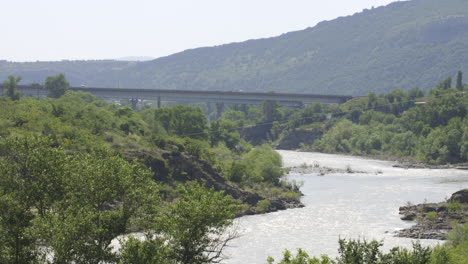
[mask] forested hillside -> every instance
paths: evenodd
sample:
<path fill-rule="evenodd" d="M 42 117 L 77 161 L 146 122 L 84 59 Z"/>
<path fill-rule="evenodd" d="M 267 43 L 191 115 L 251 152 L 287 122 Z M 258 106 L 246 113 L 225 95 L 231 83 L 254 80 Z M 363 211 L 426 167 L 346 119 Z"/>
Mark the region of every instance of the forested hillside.
<path fill-rule="evenodd" d="M 253 40 L 214 47 L 194 49 L 146 62 L 123 62 L 99 61 L 16 63 L 0 62 L 0 80 L 11 74 L 23 76 L 25 82 L 40 82 L 48 75 L 64 72 L 73 85 L 81 85 L 109 87 L 132 87 L 174 89 L 270 91 L 362 95 L 370 91 L 381 93 L 397 88 L 409 89 L 416 87 L 426 90 L 432 87 L 440 80 L 459 70 L 467 72 L 468 64 L 468 2 L 463 0 L 412 0 L 414 1 L 396 2 L 385 7 L 370 9 L 354 15 L 320 23 L 315 27 L 266 39 Z"/>

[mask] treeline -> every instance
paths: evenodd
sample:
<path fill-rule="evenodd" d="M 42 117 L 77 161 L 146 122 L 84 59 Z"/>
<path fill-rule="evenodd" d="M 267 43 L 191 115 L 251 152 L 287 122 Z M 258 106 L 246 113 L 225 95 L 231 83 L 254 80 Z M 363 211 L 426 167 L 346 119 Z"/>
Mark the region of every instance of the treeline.
<path fill-rule="evenodd" d="M 357 154 L 390 155 L 401 157 L 412 157 L 426 162 L 439 164 L 463 162 L 468 161 L 468 120 L 466 119 L 468 100 L 463 91 L 444 84 L 445 88 L 438 87 L 431 90 L 425 98 L 421 90 L 413 89 L 408 94 L 398 89 L 384 95 L 378 96 L 372 93 L 365 98 L 346 104 L 347 110 L 337 109 L 344 112 L 344 118 L 337 118 L 330 121 L 331 126 L 327 128 L 322 138 L 314 143 L 311 148 L 315 150 L 329 152 L 343 152 Z"/>
<path fill-rule="evenodd" d="M 461 264 L 468 263 L 468 224 L 458 226 L 448 234 L 448 241 L 443 245 L 436 246 L 435 248 L 423 247 L 416 241 L 411 250 L 405 248 L 395 247 L 391 249 L 388 253 L 383 252 L 380 248 L 383 244 L 383 242 L 374 241 L 368 242 L 364 240 L 349 240 L 339 239 L 338 257 L 334 259 L 326 255 L 318 257 L 311 257 L 303 250 L 299 249 L 295 256 L 288 250 L 284 251 L 283 258 L 277 263 L 273 258 L 269 257 L 267 262 L 271 264 L 275 263 L 278 264 Z"/>
<path fill-rule="evenodd" d="M 281 157 L 267 145 L 254 147 L 242 140 L 237 131 L 231 130 L 233 122 L 223 121 L 208 123 L 205 115 L 198 107 L 178 106 L 158 109 L 146 108 L 138 111 L 99 99 L 88 93 L 68 91 L 68 83 L 62 74 L 46 79 L 46 87 L 51 92 L 48 98 L 23 97 L 14 89 L 21 78 L 11 76 L 4 84 L 6 96 L 0 99 L 0 200 L 0 263 L 210 263 L 218 261 L 223 257 L 222 252 L 229 241 L 237 236 L 230 231 L 233 218 L 242 211 L 264 212 L 270 209 L 269 198 L 282 197 L 298 199 L 299 194 L 291 185 L 280 180 L 282 174 Z M 237 188 L 242 195 L 250 195 L 259 201 L 244 204 L 220 191 L 205 187 L 205 179 L 197 178 L 196 170 L 201 171 L 200 166 L 222 176 L 230 189 Z M 125 238 L 121 236 L 137 230 L 143 232 L 145 239 Z M 166 158 L 194 164 L 173 164 Z M 120 239 L 121 249 L 114 248 Z"/>

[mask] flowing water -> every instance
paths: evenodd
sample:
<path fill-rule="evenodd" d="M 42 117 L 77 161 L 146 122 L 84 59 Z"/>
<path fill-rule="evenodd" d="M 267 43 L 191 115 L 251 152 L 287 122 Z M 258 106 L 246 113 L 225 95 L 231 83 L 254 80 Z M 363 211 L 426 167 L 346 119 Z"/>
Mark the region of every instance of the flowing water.
<path fill-rule="evenodd" d="M 453 192 L 468 187 L 468 171 L 449 169 L 412 169 L 392 168 L 394 162 L 374 160 L 349 156 L 288 151 L 278 151 L 282 156 L 285 167 L 317 164 L 328 167 L 342 169 L 350 168 L 361 173 L 337 173 L 320 176 L 316 173 L 304 174 L 291 173 L 287 179 L 304 182 L 301 190 L 304 194 L 302 201 L 306 206 L 305 208 L 293 209 L 261 215 L 243 217 L 237 220 L 237 229 L 241 236 L 231 243 L 231 247 L 226 250 L 227 264 L 266 264 L 266 257 L 271 256 L 278 260 L 285 248 L 294 251 L 298 248 L 304 249 L 311 255 L 327 254 L 331 256 L 337 256 L 338 238 L 359 238 L 383 240 L 385 250 L 395 246 L 410 247 L 413 240 L 405 238 L 399 238 L 392 236 L 396 230 L 409 227 L 413 224 L 399 220 L 398 208 L 406 203 L 439 202 L 449 197 Z M 435 245 L 440 242 L 436 240 L 420 240 L 423 245 Z"/>

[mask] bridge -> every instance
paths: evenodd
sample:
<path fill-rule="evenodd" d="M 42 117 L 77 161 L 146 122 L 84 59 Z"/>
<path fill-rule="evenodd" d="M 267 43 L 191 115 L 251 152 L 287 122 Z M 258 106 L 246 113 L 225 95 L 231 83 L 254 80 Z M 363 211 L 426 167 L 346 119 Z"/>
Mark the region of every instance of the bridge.
<path fill-rule="evenodd" d="M 351 96 L 327 95 L 310 94 L 288 93 L 271 93 L 249 92 L 209 91 L 181 90 L 147 89 L 115 88 L 80 87 L 70 87 L 70 90 L 89 92 L 100 98 L 117 99 L 129 99 L 135 103 L 139 100 L 157 100 L 159 108 L 161 101 L 172 101 L 188 103 L 193 103 L 200 102 L 222 104 L 261 104 L 265 101 L 277 101 L 281 106 L 301 107 L 305 104 L 315 102 L 319 102 L 329 104 L 334 104 L 346 102 L 352 98 Z M 16 89 L 24 95 L 31 96 L 45 96 L 49 93 L 39 85 L 18 85 Z M 1 84 L 0 88 L 5 89 Z"/>

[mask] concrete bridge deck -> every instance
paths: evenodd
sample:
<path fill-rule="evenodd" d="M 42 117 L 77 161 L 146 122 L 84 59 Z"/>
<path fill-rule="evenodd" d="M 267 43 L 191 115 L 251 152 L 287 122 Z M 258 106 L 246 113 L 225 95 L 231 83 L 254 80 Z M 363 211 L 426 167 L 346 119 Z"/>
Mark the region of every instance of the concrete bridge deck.
<path fill-rule="evenodd" d="M 318 102 L 330 104 L 334 104 L 346 102 L 352 98 L 351 96 L 328 95 L 310 94 L 286 93 L 271 93 L 249 92 L 204 91 L 186 90 L 141 89 L 123 88 L 108 88 L 86 87 L 70 87 L 70 90 L 90 92 L 98 97 L 104 98 L 127 99 L 137 99 L 148 100 L 169 101 L 192 102 L 221 103 L 230 104 L 260 104 L 268 100 L 275 101 L 284 106 L 300 107 L 307 103 Z M 17 90 L 25 95 L 32 96 L 45 96 L 49 93 L 40 86 L 28 85 L 18 85 Z M 3 85 L 0 86 L 3 91 Z"/>

